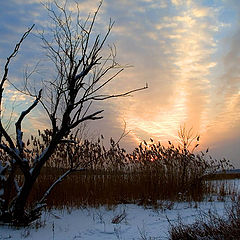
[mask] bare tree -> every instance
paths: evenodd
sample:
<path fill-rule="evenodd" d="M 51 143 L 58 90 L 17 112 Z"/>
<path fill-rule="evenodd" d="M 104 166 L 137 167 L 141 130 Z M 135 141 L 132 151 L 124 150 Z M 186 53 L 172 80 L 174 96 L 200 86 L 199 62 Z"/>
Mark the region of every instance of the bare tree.
<path fill-rule="evenodd" d="M 147 86 L 141 88 L 118 94 L 103 94 L 102 90 L 124 69 L 115 61 L 116 53 L 115 48 L 111 48 L 107 57 L 103 57 L 103 49 L 114 23 L 110 20 L 106 33 L 103 36 L 95 33 L 94 28 L 101 3 L 95 13 L 84 21 L 80 19 L 78 6 L 76 3 L 77 13 L 77 17 L 67 10 L 66 5 L 61 6 L 56 3 L 45 6 L 53 23 L 51 30 L 51 38 L 43 33 L 40 34 L 44 47 L 47 51 L 47 55 L 55 66 L 56 76 L 54 80 L 48 79 L 43 81 L 43 88 L 34 92 L 27 83 L 32 74 L 26 74 L 26 83 L 21 91 L 23 94 L 27 94 L 35 98 L 32 104 L 21 113 L 15 124 L 16 136 L 14 140 L 4 127 L 0 117 L 0 147 L 1 151 L 0 174 L 1 178 L 0 183 L 1 190 L 0 219 L 4 222 L 8 222 L 16 224 L 27 224 L 36 219 L 39 215 L 44 202 L 52 188 L 70 173 L 81 166 L 78 164 L 70 165 L 66 171 L 45 193 L 43 191 L 43 197 L 36 202 L 33 208 L 26 210 L 26 203 L 29 195 L 44 165 L 50 158 L 59 144 L 66 144 L 66 146 L 73 143 L 74 139 L 69 137 L 72 131 L 80 124 L 88 120 L 97 120 L 102 118 L 101 114 L 104 110 L 95 110 L 91 107 L 94 102 L 102 101 L 107 99 L 125 96 L 137 91 L 142 90 L 147 88 Z M 29 150 L 23 140 L 22 122 L 32 110 L 40 104 L 42 105 L 51 123 L 51 128 L 48 135 L 48 140 L 42 149 L 40 154 L 36 154 L 33 160 L 27 158 L 26 152 Z M 25 32 L 20 40 L 16 45 L 11 55 L 7 58 L 2 79 L 0 83 L 0 105 L 2 106 L 3 93 L 5 84 L 8 80 L 8 73 L 10 63 L 17 54 L 22 43 L 32 30 L 33 26 Z M 22 182 L 17 180 L 16 174 L 19 169 L 24 177 Z M 14 191 L 9 190 L 14 186 Z"/>

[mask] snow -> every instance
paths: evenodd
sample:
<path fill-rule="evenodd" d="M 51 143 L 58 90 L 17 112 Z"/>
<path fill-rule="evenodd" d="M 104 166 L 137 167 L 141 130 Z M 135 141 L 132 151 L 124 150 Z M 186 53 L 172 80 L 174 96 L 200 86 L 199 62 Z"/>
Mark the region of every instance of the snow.
<path fill-rule="evenodd" d="M 41 226 L 35 225 L 31 227 L 18 229 L 5 226 L 0 226 L 0 240 L 6 239 L 47 240 L 76 240 L 80 239 L 89 240 L 112 240 L 121 240 L 156 239 L 168 239 L 168 232 L 170 224 L 176 223 L 176 222 L 180 215 L 183 223 L 190 223 L 194 221 L 196 216 L 197 216 L 202 212 L 206 212 L 210 209 L 215 209 L 221 215 L 224 211 L 224 207 L 227 202 L 222 202 L 218 201 L 210 202 L 200 202 L 202 203 L 185 202 L 175 203 L 172 207 L 172 209 L 160 209 L 146 208 L 133 204 L 119 205 L 110 209 L 106 207 L 65 210 L 53 210 L 43 213 L 40 223 Z M 112 223 L 112 221 L 125 212 L 127 216 L 124 218 L 117 224 Z"/>
<path fill-rule="evenodd" d="M 175 202 L 172 206 L 171 202 L 163 201 L 160 209 L 154 209 L 151 207 L 145 207 L 134 204 L 121 204 L 110 208 L 106 207 L 94 208 L 89 207 L 87 208 L 74 209 L 54 210 L 44 212 L 40 220 L 35 223 L 32 227 L 18 229 L 6 226 L 0 226 L 0 240 L 23 240 L 76 240 L 80 239 L 87 240 L 141 240 L 145 239 L 160 240 L 168 239 L 168 231 L 171 224 L 177 223 L 180 216 L 183 223 L 193 223 L 196 218 L 202 214 L 206 213 L 210 210 L 220 215 L 224 214 L 225 207 L 231 203 L 231 197 L 221 197 L 212 195 L 207 197 L 204 202 Z M 235 194 L 239 194 L 240 179 L 234 179 L 232 180 L 227 180 L 227 185 L 229 185 L 235 190 Z M 119 223 L 113 223 L 116 219 L 119 219 Z M 212 181 L 218 186 L 218 181 Z"/>

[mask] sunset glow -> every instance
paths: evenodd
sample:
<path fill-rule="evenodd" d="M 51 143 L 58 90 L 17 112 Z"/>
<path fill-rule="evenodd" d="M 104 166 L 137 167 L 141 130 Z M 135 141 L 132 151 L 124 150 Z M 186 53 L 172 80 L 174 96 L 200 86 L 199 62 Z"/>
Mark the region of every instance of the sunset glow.
<path fill-rule="evenodd" d="M 125 120 L 127 129 L 131 131 L 122 143 L 123 147 L 131 149 L 142 140 L 148 141 L 151 136 L 156 140 L 164 141 L 177 139 L 178 128 L 184 124 L 189 128 L 193 128 L 194 132 L 201 135 L 201 148 L 211 148 L 214 156 L 228 158 L 240 167 L 240 152 L 239 148 L 240 138 L 240 23 L 240 5 L 238 0 L 197 0 L 104 0 L 97 23 L 98 31 L 104 31 L 109 19 L 115 20 L 115 24 L 109 39 L 109 44 L 115 44 L 117 49 L 117 60 L 123 65 L 131 65 L 108 86 L 106 90 L 120 92 L 141 87 L 148 83 L 149 88 L 130 97 L 111 100 L 101 104 L 101 108 L 105 109 L 104 119 L 90 124 L 91 129 L 106 136 L 117 138 L 121 133 Z M 0 51 L 1 75 L 3 71 L 3 63 L 21 34 L 33 23 L 36 23 L 38 30 L 48 25 L 46 13 L 39 0 L 10 0 L 2 3 L 0 14 L 1 28 Z M 33 77 L 35 81 L 49 77 L 44 70 L 44 55 L 37 38 L 32 35 L 23 46 L 21 54 L 16 60 L 11 70 L 11 78 L 16 85 L 20 86 L 26 63 L 30 69 L 40 59 L 39 72 Z M 26 104 L 26 98 L 21 96 L 9 85 L 7 92 L 9 97 L 6 108 L 10 109 L 14 102 L 16 110 L 20 111 L 22 104 Z M 41 115 L 41 108 L 36 113 L 36 117 L 32 116 L 26 124 L 24 128 L 44 128 L 48 123 Z M 98 0 L 79 0 L 79 6 L 85 17 L 98 6 Z M 69 10 L 74 10 L 69 0 Z M 44 119 L 39 122 L 40 117 Z M 94 108 L 99 108 L 96 104 Z"/>

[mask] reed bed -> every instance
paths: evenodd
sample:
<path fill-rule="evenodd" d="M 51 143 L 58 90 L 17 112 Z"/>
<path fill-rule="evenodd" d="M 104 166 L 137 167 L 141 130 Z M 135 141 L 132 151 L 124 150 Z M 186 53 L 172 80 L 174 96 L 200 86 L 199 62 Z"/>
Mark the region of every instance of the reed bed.
<path fill-rule="evenodd" d="M 69 138 L 71 144 L 59 144 L 47 165 L 43 169 L 33 188 L 28 200 L 28 206 L 31 207 L 31 204 L 38 202 L 42 197 L 48 188 L 66 171 L 70 169 L 75 169 L 70 175 L 57 185 L 48 197 L 46 202 L 48 208 L 57 207 L 57 208 L 68 207 L 77 207 L 106 205 L 110 206 L 122 203 L 135 203 L 157 207 L 162 200 L 179 201 L 201 201 L 207 196 L 213 194 L 226 195 L 234 190 L 228 189 L 225 185 L 221 187 L 207 180 L 207 176 L 221 170 L 231 167 L 230 161 L 213 159 L 208 154 L 208 150 L 204 152 L 193 153 L 199 144 L 199 137 L 190 138 L 186 131 L 180 131 L 180 143 L 175 147 L 170 141 L 167 146 L 163 146 L 160 142 L 154 142 L 151 138 L 149 143 L 144 141 L 131 153 L 126 153 L 125 149 L 121 148 L 119 143 L 110 138 L 110 148 L 104 147 L 102 136 L 94 142 L 87 140 L 81 140 L 72 135 Z M 51 131 L 45 130 L 43 133 L 39 132 L 39 137 L 31 137 L 26 144 L 28 147 L 26 153 L 28 159 L 32 159 L 32 167 L 36 155 L 41 153 L 47 146 L 51 137 Z M 21 171 L 19 171 L 17 182 L 21 185 L 22 179 Z M 0 156 L 3 162 L 8 157 L 3 154 Z M 14 194 L 14 188 L 11 193 Z"/>
<path fill-rule="evenodd" d="M 47 206 L 60 208 L 65 206 L 74 207 L 95 206 L 106 205 L 110 206 L 122 203 L 136 203 L 144 205 L 151 205 L 155 207 L 159 206 L 159 200 L 182 201 L 201 201 L 208 195 L 213 193 L 223 195 L 226 188 L 217 186 L 210 181 L 206 181 L 206 176 L 219 170 L 230 166 L 229 162 L 224 159 L 219 161 L 214 159 L 207 155 L 208 151 L 195 154 L 189 150 L 189 146 L 185 138 L 183 139 L 182 144 L 175 147 L 170 141 L 168 146 L 164 146 L 159 142 L 155 143 L 151 138 L 150 143 L 142 142 L 131 154 L 127 154 L 112 138 L 110 141 L 110 147 L 107 151 L 102 142 L 103 137 L 94 142 L 86 140 L 68 147 L 60 145 L 38 179 L 32 192 L 28 200 L 29 205 L 42 197 L 43 189 L 48 189 L 53 182 L 71 166 L 78 164 L 79 168 L 62 182 L 56 186 L 54 190 L 47 199 Z M 33 138 L 36 148 L 41 149 L 42 141 L 37 141 Z M 192 148 L 195 149 L 198 145 L 199 137 L 195 137 L 196 145 Z M 46 133 L 44 137 L 46 144 L 47 142 Z"/>
<path fill-rule="evenodd" d="M 115 205 L 121 203 L 135 203 L 157 205 L 157 200 L 164 199 L 173 200 L 178 200 L 183 197 L 178 188 L 174 183 L 170 184 L 171 183 L 166 184 L 161 182 L 161 177 L 155 174 L 147 173 L 136 173 L 102 172 L 100 173 L 88 171 L 85 173 L 74 174 L 66 179 L 56 187 L 47 200 L 47 206 L 61 207 L 62 206 L 70 206 L 75 207 L 86 206 Z M 54 181 L 58 176 L 54 175 L 42 175 L 39 179 L 35 187 L 29 200 L 29 202 L 35 202 L 32 200 L 41 198 L 41 189 L 45 189 L 49 187 L 49 183 Z M 188 199 L 198 199 L 199 201 L 200 192 L 203 192 L 203 186 L 199 186 L 198 188 L 193 188 L 191 193 L 188 194 Z"/>
<path fill-rule="evenodd" d="M 188 187 L 184 187 L 186 192 L 183 192 L 183 188 L 179 185 L 176 185 L 174 179 L 170 182 L 166 182 L 162 177 L 156 174 L 135 172 L 131 173 L 109 172 L 103 172 L 85 171 L 87 172 L 74 174 L 66 179 L 58 185 L 56 187 L 47 200 L 47 206 L 50 207 L 61 208 L 65 206 L 72 207 L 83 207 L 90 206 L 97 207 L 101 205 L 105 205 L 112 206 L 121 203 L 135 203 L 143 205 L 151 205 L 158 208 L 158 200 L 183 201 L 202 201 L 207 196 L 214 194 L 223 197 L 231 193 L 232 189 L 228 189 L 225 185 L 220 187 L 210 181 L 202 181 Z M 42 175 L 39 179 L 29 199 L 29 203 L 33 202 L 41 197 L 42 189 L 47 189 L 50 185 L 58 176 L 54 173 L 50 175 Z"/>

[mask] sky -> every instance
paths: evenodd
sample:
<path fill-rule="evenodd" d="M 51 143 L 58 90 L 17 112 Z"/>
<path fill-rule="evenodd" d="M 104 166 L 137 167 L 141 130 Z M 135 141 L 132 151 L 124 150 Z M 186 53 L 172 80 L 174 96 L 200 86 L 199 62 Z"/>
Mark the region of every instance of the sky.
<path fill-rule="evenodd" d="M 194 133 L 200 135 L 200 150 L 209 148 L 212 157 L 230 159 L 236 167 L 240 167 L 240 29 L 240 5 L 238 0 L 104 0 L 97 19 L 96 29 L 103 33 L 111 17 L 115 23 L 107 43 L 116 45 L 117 53 L 117 61 L 123 65 L 129 65 L 105 90 L 111 92 L 122 92 L 147 85 L 148 89 L 123 98 L 109 100 L 93 107 L 97 109 L 104 109 L 104 119 L 92 122 L 88 125 L 89 133 L 93 136 L 103 134 L 107 139 L 111 137 L 117 139 L 121 134 L 125 124 L 129 134 L 122 140 L 121 145 L 131 151 L 142 139 L 148 141 L 150 137 L 163 143 L 176 140 L 179 127 L 185 125 L 187 129 L 192 128 Z M 21 36 L 31 24 L 36 24 L 33 34 L 37 30 L 47 29 L 49 25 L 49 17 L 40 0 L 9 0 L 1 1 L 0 14 L 0 73 L 3 74 L 3 67 L 7 57 Z M 21 86 L 25 69 L 32 69 L 38 62 L 38 69 L 33 77 L 33 86 L 40 79 L 45 79 L 49 77 L 50 71 L 44 63 L 45 53 L 38 38 L 32 34 L 25 41 L 19 54 L 11 65 L 9 78 L 16 86 Z M 6 124 L 12 111 L 12 122 L 29 102 L 27 98 L 8 85 L 5 90 L 5 114 Z M 30 133 L 36 129 L 44 129 L 48 124 L 40 107 L 30 115 L 24 126 L 26 133 Z M 95 11 L 100 1 L 96 0 L 78 0 L 82 18 Z M 75 1 L 68 1 L 68 9 L 76 13 Z"/>

